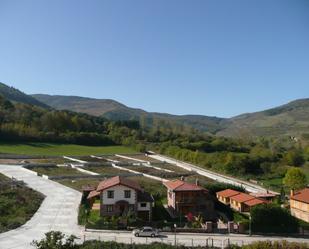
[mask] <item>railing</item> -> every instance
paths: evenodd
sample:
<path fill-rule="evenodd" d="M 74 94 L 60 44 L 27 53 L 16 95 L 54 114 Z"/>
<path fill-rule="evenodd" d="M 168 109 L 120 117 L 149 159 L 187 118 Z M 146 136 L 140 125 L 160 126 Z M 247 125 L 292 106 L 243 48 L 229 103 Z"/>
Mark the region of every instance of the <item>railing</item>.
<path fill-rule="evenodd" d="M 167 244 L 177 246 L 198 247 L 211 248 L 219 248 L 224 249 L 231 245 L 235 245 L 242 246 L 248 243 L 244 242 L 246 241 L 228 238 L 227 239 L 223 238 L 215 238 L 209 237 L 204 239 L 190 238 L 186 239 L 182 238 L 178 238 L 177 235 L 170 235 L 170 237 L 163 235 L 159 237 L 152 238 L 148 237 L 129 237 L 129 233 L 121 234 L 117 234 L 117 236 L 106 236 L 105 234 L 95 233 L 85 233 L 80 240 L 81 243 L 87 240 L 95 240 L 107 242 L 114 242 L 128 244 L 128 245 L 135 244 L 150 244 L 155 242 Z"/>

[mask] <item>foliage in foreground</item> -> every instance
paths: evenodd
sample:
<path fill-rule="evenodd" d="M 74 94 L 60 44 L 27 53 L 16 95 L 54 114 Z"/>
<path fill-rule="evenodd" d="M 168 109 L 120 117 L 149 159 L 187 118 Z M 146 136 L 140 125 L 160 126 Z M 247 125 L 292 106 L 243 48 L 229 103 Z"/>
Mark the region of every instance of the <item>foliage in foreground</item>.
<path fill-rule="evenodd" d="M 161 243 L 143 244 L 127 244 L 114 242 L 92 241 L 87 241 L 80 245 L 75 242 L 76 237 L 71 235 L 72 236 L 67 237 L 60 232 L 56 231 L 52 231 L 45 234 L 45 238 L 39 241 L 33 241 L 32 244 L 35 248 L 40 249 L 176 249 L 174 248 L 183 249 L 188 249 L 192 247 L 180 246 L 175 247 L 173 245 Z M 260 242 L 255 242 L 249 245 L 241 246 L 228 246 L 224 249 L 307 249 L 309 244 L 292 242 L 282 241 L 262 241 Z M 205 246 L 196 247 L 194 248 L 201 249 L 208 249 Z"/>

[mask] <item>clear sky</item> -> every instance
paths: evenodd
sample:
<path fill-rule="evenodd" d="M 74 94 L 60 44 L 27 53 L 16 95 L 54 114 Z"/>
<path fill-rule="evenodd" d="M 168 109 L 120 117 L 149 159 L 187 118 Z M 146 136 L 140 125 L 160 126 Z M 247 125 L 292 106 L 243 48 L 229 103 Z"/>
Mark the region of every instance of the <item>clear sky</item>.
<path fill-rule="evenodd" d="M 283 104 L 293 99 L 309 97 L 309 0 L 140 0 L 52 0 L 48 1 L 36 0 L 0 0 L 0 81 L 18 88 L 27 93 L 41 93 L 84 96 L 115 99 L 129 106 L 142 108 L 148 111 L 166 112 L 176 114 L 198 114 L 228 117 L 242 113 L 256 111 Z"/>

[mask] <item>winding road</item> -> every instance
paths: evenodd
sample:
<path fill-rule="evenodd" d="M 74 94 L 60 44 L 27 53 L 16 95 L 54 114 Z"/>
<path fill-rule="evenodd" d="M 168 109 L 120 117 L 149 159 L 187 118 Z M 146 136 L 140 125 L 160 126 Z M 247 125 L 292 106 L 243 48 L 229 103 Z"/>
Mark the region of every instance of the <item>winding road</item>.
<path fill-rule="evenodd" d="M 61 231 L 67 234 L 75 234 L 81 236 L 83 228 L 77 225 L 77 220 L 78 208 L 81 198 L 81 193 L 58 183 L 45 179 L 36 175 L 31 171 L 20 166 L 0 165 L 0 173 L 1 173 L 9 177 L 13 177 L 19 180 L 23 180 L 28 186 L 37 191 L 40 192 L 46 196 L 40 207 L 33 217 L 24 225 L 16 229 L 0 234 L 0 249 L 26 249 L 31 248 L 30 243 L 35 239 L 41 239 L 46 232 L 53 230 Z"/>

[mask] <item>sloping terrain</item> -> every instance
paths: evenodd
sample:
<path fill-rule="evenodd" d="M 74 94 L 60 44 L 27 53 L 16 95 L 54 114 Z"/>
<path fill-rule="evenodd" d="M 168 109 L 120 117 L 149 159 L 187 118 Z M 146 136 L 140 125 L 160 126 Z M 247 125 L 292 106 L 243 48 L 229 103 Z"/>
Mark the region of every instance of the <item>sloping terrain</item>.
<path fill-rule="evenodd" d="M 0 95 L 4 96 L 7 100 L 9 100 L 13 102 L 18 102 L 26 104 L 29 104 L 45 108 L 49 108 L 49 106 L 48 105 L 41 102 L 35 98 L 31 96 L 26 94 L 19 90 L 13 87 L 10 87 L 0 82 Z"/>
<path fill-rule="evenodd" d="M 246 135 L 263 136 L 277 136 L 286 135 L 299 136 L 309 133 L 309 99 L 299 99 L 278 107 L 266 110 L 259 112 L 244 114 L 234 117 L 225 121 L 222 130 L 217 134 L 225 136 L 242 136 Z"/>
<path fill-rule="evenodd" d="M 116 101 L 108 99 L 97 99 L 74 96 L 44 95 L 46 94 L 35 94 L 31 96 L 44 103 L 48 103 L 52 107 L 59 110 L 69 110 L 77 112 L 81 112 L 97 116 L 102 116 L 112 120 L 137 120 L 146 125 L 151 126 L 155 123 L 160 123 L 166 125 L 182 125 L 190 127 L 203 131 L 214 133 L 218 130 L 220 122 L 225 119 L 215 117 L 211 117 L 199 115 L 175 115 L 160 113 L 155 113 L 147 112 L 141 109 L 131 108 L 124 105 Z"/>

